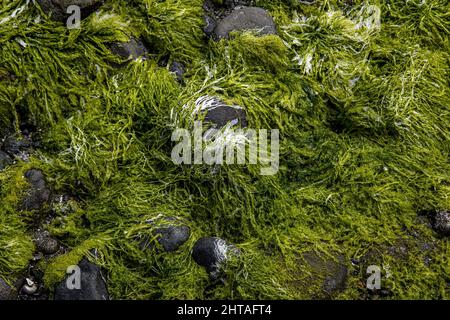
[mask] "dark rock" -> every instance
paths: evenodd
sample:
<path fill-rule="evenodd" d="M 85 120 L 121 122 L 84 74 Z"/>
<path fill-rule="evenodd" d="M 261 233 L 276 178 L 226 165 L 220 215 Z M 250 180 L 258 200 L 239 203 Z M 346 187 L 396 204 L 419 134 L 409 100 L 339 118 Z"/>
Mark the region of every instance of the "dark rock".
<path fill-rule="evenodd" d="M 237 121 L 241 124 L 242 128 L 247 126 L 246 115 L 245 110 L 229 106 L 222 106 L 208 110 L 204 120 L 216 124 L 218 128 L 224 127 L 228 123 L 233 121 Z"/>
<path fill-rule="evenodd" d="M 215 18 L 210 16 L 211 15 L 205 15 L 204 18 L 205 24 L 204 29 L 203 29 L 206 35 L 210 37 L 213 33 L 217 25 L 217 22 Z"/>
<path fill-rule="evenodd" d="M 226 261 L 229 252 L 237 253 L 237 249 L 230 245 L 224 240 L 220 238 L 216 237 L 206 237 L 198 240 L 195 244 L 192 251 L 192 256 L 194 260 L 198 265 L 203 266 L 213 279 L 217 279 L 222 264 Z"/>
<path fill-rule="evenodd" d="M 244 109 L 238 106 L 230 106 L 221 100 L 214 97 L 204 97 L 199 99 L 198 99 L 196 103 L 200 108 L 199 112 L 204 114 L 204 121 L 209 122 L 213 124 L 215 128 L 219 129 L 225 126 L 229 123 L 238 124 L 243 128 L 247 127 L 247 119 L 246 114 Z"/>
<path fill-rule="evenodd" d="M 34 236 L 34 240 L 36 244 L 38 251 L 48 255 L 56 253 L 59 249 L 59 246 L 58 241 L 50 237 L 49 233 L 45 231 L 38 230 L 35 234 Z"/>
<path fill-rule="evenodd" d="M 41 171 L 34 169 L 30 169 L 25 173 L 25 177 L 31 186 L 30 190 L 23 200 L 22 209 L 28 211 L 41 209 L 45 204 L 49 202 L 50 197 L 51 193 L 49 188 L 48 188 L 43 174 Z"/>
<path fill-rule="evenodd" d="M 54 300 L 109 300 L 109 293 L 108 295 L 106 284 L 103 278 L 100 267 L 90 262 L 84 258 L 78 265 L 80 269 L 81 273 L 80 283 L 81 285 L 80 289 L 69 289 L 67 285 L 67 280 L 69 276 L 55 288 Z"/>
<path fill-rule="evenodd" d="M 433 229 L 441 235 L 446 237 L 450 236 L 450 211 L 439 211 L 441 212 L 437 212 L 434 218 Z"/>
<path fill-rule="evenodd" d="M 171 252 L 175 251 L 188 240 L 190 235 L 190 231 L 189 227 L 185 226 L 168 226 L 170 227 L 158 228 L 155 232 L 158 236 L 158 241 L 163 247 L 166 252 Z"/>
<path fill-rule="evenodd" d="M 3 150 L 11 156 L 15 156 L 19 155 L 24 152 L 29 148 L 31 147 L 31 142 L 28 140 L 20 136 L 16 135 L 12 135 L 12 136 L 7 137 L 3 143 Z"/>
<path fill-rule="evenodd" d="M 169 71 L 175 74 L 176 78 L 179 83 L 183 83 L 183 78 L 185 70 L 185 66 L 182 63 L 175 61 L 170 65 Z"/>
<path fill-rule="evenodd" d="M 0 170 L 2 170 L 6 168 L 6 167 L 12 163 L 12 159 L 8 156 L 8 154 L 2 151 L 0 151 Z"/>
<path fill-rule="evenodd" d="M 11 287 L 1 278 L 0 279 L 0 301 L 7 300 L 11 300 L 15 299 L 15 290 Z"/>
<path fill-rule="evenodd" d="M 157 240 L 166 252 L 174 252 L 189 239 L 190 235 L 190 228 L 187 226 L 182 224 L 182 222 L 176 218 L 172 217 L 165 217 L 161 227 L 155 228 L 154 234 L 157 238 Z M 144 238 L 144 240 L 140 242 L 141 249 L 153 248 L 153 246 L 148 238 Z M 149 223 L 154 223 L 154 221 L 149 221 Z"/>
<path fill-rule="evenodd" d="M 110 44 L 110 48 L 112 53 L 121 57 L 128 60 L 135 60 L 141 57 L 146 58 L 148 53 L 147 49 L 141 40 L 133 38 L 129 38 L 131 39 L 127 42 L 121 43 L 122 42 L 114 43 Z"/>
<path fill-rule="evenodd" d="M 271 16 L 264 9 L 256 7 L 237 7 L 227 16 L 219 22 L 214 30 L 213 39 L 218 40 L 224 38 L 228 38 L 230 32 L 235 31 L 255 30 L 260 35 L 276 34 L 277 33 L 275 24 Z"/>
<path fill-rule="evenodd" d="M 84 19 L 101 6 L 104 0 L 38 0 L 42 8 L 46 14 L 50 15 L 53 20 L 58 21 L 65 22 L 71 14 L 67 14 L 67 8 L 71 5 L 76 5 L 80 7 L 81 13 L 81 18 Z"/>

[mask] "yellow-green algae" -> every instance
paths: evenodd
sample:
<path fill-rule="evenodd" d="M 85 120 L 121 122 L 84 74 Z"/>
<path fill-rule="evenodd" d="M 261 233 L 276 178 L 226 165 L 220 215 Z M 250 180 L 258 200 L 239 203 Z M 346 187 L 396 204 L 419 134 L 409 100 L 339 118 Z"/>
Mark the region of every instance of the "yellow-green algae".
<path fill-rule="evenodd" d="M 450 209 L 450 171 L 449 6 L 446 0 L 376 1 L 316 1 L 312 5 L 280 0 L 255 1 L 274 16 L 279 36 L 258 37 L 251 33 L 233 34 L 232 39 L 214 42 L 204 37 L 202 0 L 110 0 L 83 22 L 80 30 L 69 30 L 62 24 L 49 20 L 32 0 L 0 0 L 0 134 L 17 131 L 21 120 L 39 127 L 43 142 L 29 164 L 20 161 L 0 172 L 0 276 L 10 283 L 24 270 L 34 251 L 27 217 L 35 213 L 19 212 L 20 198 L 27 186 L 22 174 L 30 167 L 41 169 L 55 192 L 76 194 L 80 199 L 72 215 L 63 216 L 48 228 L 71 251 L 39 266 L 45 271 L 45 285 L 51 289 L 64 275 L 66 268 L 96 248 L 100 255 L 95 261 L 107 270 L 108 289 L 113 299 L 171 299 L 233 298 L 311 299 L 311 289 L 298 284 L 311 272 L 300 258 L 304 251 L 331 257 L 359 258 L 376 249 L 382 250 L 376 264 L 389 264 L 391 275 L 384 283 L 394 294 L 388 298 L 441 299 L 449 298 L 450 250 L 448 239 L 438 239 L 431 229 L 417 221 L 418 214 Z M 280 173 L 271 177 L 259 176 L 256 166 L 224 166 L 216 173 L 207 166 L 175 166 L 170 159 L 171 133 L 175 126 L 171 113 L 202 95 L 214 95 L 245 108 L 252 128 L 279 128 L 281 136 Z M 241 254 L 227 263 L 225 284 L 205 290 L 209 283 L 208 274 L 189 257 L 194 241 L 203 236 L 220 236 L 239 246 Z M 142 252 L 134 239 L 136 235 L 151 234 L 151 226 L 145 221 L 160 214 L 185 218 L 191 229 L 191 239 L 175 253 Z M 128 40 L 130 36 L 141 37 L 150 47 L 149 59 L 114 68 L 120 60 L 109 52 L 108 43 Z M 347 299 L 363 297 L 364 270 L 356 275 L 350 273 L 346 290 L 333 298 Z M 156 61 L 165 56 L 186 64 L 185 85 L 179 85 L 166 67 L 159 66 Z M 408 256 L 400 258 L 383 250 L 401 241 L 408 243 Z M 436 245 L 431 254 L 422 251 L 412 234 Z M 424 261 L 425 254 L 432 255 L 428 266 Z M 88 227 L 81 222 L 82 217 L 89 221 Z"/>

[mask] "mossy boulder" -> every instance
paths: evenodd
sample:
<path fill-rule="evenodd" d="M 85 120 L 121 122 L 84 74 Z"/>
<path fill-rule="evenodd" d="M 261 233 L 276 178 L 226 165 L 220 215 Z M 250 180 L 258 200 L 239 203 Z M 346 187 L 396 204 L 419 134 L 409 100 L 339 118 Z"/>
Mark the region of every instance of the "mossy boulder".
<path fill-rule="evenodd" d="M 276 26 L 273 19 L 267 11 L 258 7 L 237 7 L 228 15 L 220 21 L 217 24 L 214 30 L 213 38 L 217 40 L 228 38 L 230 33 L 234 31 L 247 31 L 252 30 L 256 32 L 260 35 L 276 34 L 277 32 Z"/>

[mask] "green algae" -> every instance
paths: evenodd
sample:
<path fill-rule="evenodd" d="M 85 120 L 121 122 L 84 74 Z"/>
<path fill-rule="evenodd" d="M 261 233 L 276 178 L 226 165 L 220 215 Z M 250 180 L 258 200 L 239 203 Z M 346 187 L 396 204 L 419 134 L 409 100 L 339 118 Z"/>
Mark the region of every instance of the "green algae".
<path fill-rule="evenodd" d="M 46 18 L 38 6 L 24 0 L 0 1 L 0 134 L 18 131 L 22 122 L 34 123 L 41 131 L 42 145 L 30 163 L 18 162 L 0 173 L 0 276 L 11 283 L 26 268 L 34 249 L 29 232 L 29 214 L 18 208 L 27 186 L 22 174 L 29 168 L 41 168 L 55 192 L 76 194 L 79 199 L 69 213 L 56 211 L 59 218 L 47 227 L 71 251 L 39 265 L 45 271 L 44 282 L 50 290 L 64 277 L 66 268 L 86 255 L 106 270 L 109 294 L 116 299 L 236 299 L 310 299 L 320 290 L 321 282 L 316 280 L 308 288 L 301 284 L 314 271 L 298 257 L 311 250 L 327 257 L 361 258 L 374 250 L 380 251 L 372 263 L 390 266 L 391 275 L 383 284 L 392 289 L 394 299 L 449 299 L 450 249 L 448 239 L 437 239 L 428 227 L 417 222 L 417 214 L 450 209 L 450 170 L 449 13 L 447 1 L 316 1 L 312 6 L 292 1 L 255 1 L 273 15 L 278 28 L 278 36 L 257 37 L 250 32 L 233 34 L 230 40 L 212 41 L 203 36 L 202 1 L 109 1 L 96 13 L 82 21 L 81 30 L 71 30 Z M 279 128 L 281 137 L 279 174 L 272 177 L 259 176 L 259 166 L 224 166 L 214 171 L 208 166 L 175 166 L 170 158 L 172 132 L 177 124 L 172 115 L 182 112 L 182 106 L 208 94 L 246 108 L 250 128 Z M 190 250 L 197 239 L 204 236 L 220 236 L 235 244 L 242 252 L 227 263 L 225 285 L 212 285 L 205 271 L 191 260 Z M 175 253 L 158 252 L 155 238 L 155 250 L 140 250 L 136 237 L 151 236 L 153 228 L 145 221 L 160 216 L 180 216 L 191 226 L 191 239 Z M 131 37 L 141 37 L 150 47 L 149 59 L 114 68 L 112 64 L 122 62 L 108 51 L 109 42 L 125 42 Z M 350 273 L 346 289 L 333 298 L 354 299 L 363 297 L 365 272 Z M 165 55 L 186 65 L 185 86 L 178 84 L 167 68 L 156 62 Z M 408 254 L 401 257 L 388 251 L 400 242 L 407 242 Z M 430 252 L 422 251 L 418 240 L 435 244 Z M 23 6 L 23 10 L 12 19 L 10 14 Z M 97 248 L 97 258 L 88 253 Z M 426 255 L 431 257 L 431 263 L 423 262 Z"/>

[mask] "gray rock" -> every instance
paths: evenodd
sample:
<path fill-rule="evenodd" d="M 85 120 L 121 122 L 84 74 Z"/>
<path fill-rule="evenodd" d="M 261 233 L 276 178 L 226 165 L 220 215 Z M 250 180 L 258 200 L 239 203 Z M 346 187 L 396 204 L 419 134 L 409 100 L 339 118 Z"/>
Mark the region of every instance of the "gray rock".
<path fill-rule="evenodd" d="M 47 186 L 43 173 L 39 170 L 34 169 L 30 169 L 25 173 L 25 177 L 29 183 L 31 187 L 27 194 L 24 198 L 22 204 L 22 209 L 28 211 L 41 209 L 44 205 L 48 203 L 50 198 L 51 193 L 49 188 Z"/>
<path fill-rule="evenodd" d="M 175 74 L 176 78 L 179 83 L 183 83 L 183 78 L 185 70 L 185 66 L 181 63 L 177 61 L 174 61 L 170 66 L 169 71 Z"/>
<path fill-rule="evenodd" d="M 0 170 L 2 170 L 4 169 L 12 163 L 12 159 L 8 156 L 8 154 L 2 151 L 0 151 Z"/>
<path fill-rule="evenodd" d="M 50 237 L 49 233 L 45 231 L 38 230 L 35 234 L 34 236 L 34 240 L 36 244 L 38 251 L 48 255 L 56 253 L 59 249 L 59 246 L 58 241 Z"/>
<path fill-rule="evenodd" d="M 15 299 L 15 290 L 11 287 L 1 278 L 0 279 L 0 301 L 7 300 L 11 300 Z"/>
<path fill-rule="evenodd" d="M 450 211 L 439 211 L 441 212 L 437 212 L 434 218 L 433 229 L 441 235 L 446 237 L 450 236 Z"/>
<path fill-rule="evenodd" d="M 11 156 L 16 156 L 24 152 L 29 148 L 31 147 L 31 142 L 21 136 L 17 135 L 12 135 L 8 137 L 7 137 L 3 143 L 3 150 Z"/>
<path fill-rule="evenodd" d="M 42 8 L 46 14 L 50 15 L 53 20 L 58 21 L 65 22 L 71 14 L 67 14 L 67 8 L 71 5 L 76 5 L 80 7 L 81 11 L 81 18 L 85 18 L 100 7 L 105 0 L 38 0 Z"/>
<path fill-rule="evenodd" d="M 81 272 L 81 289 L 69 289 L 67 286 L 67 276 L 60 284 L 55 287 L 54 300 L 109 300 L 109 296 L 106 285 L 102 275 L 100 267 L 90 262 L 84 258 L 78 265 Z"/>
<path fill-rule="evenodd" d="M 128 60 L 135 60 L 141 57 L 146 58 L 148 53 L 147 49 L 141 40 L 133 38 L 129 38 L 131 39 L 127 42 L 121 43 L 121 42 L 110 44 L 110 48 L 112 53 L 121 57 Z"/>
<path fill-rule="evenodd" d="M 229 37 L 229 33 L 233 31 L 238 31 L 255 30 L 260 35 L 276 34 L 277 33 L 275 24 L 272 17 L 264 9 L 256 7 L 236 7 L 232 12 L 219 22 L 214 30 L 213 39 L 218 40 Z"/>
<path fill-rule="evenodd" d="M 194 260 L 198 265 L 203 266 L 210 275 L 212 279 L 217 279 L 219 275 L 221 267 L 226 260 L 229 254 L 232 253 L 237 254 L 238 252 L 234 246 L 230 245 L 224 240 L 220 238 L 216 237 L 206 237 L 198 240 L 195 244 L 192 251 L 192 256 Z"/>
<path fill-rule="evenodd" d="M 204 18 L 205 25 L 203 30 L 207 36 L 211 36 L 213 33 L 217 25 L 217 22 L 215 18 L 210 16 L 211 15 L 205 15 Z"/>

